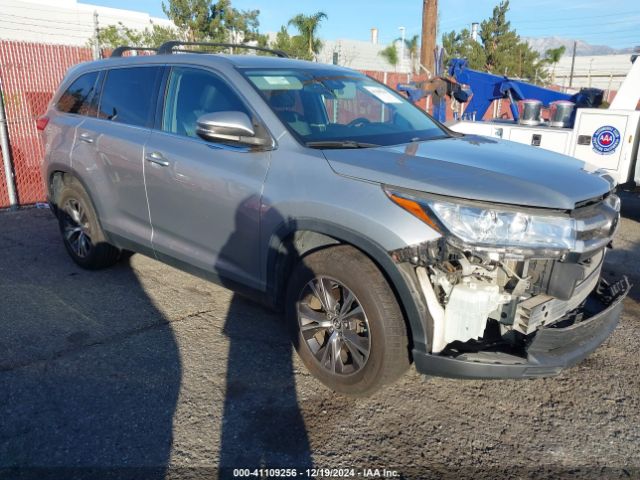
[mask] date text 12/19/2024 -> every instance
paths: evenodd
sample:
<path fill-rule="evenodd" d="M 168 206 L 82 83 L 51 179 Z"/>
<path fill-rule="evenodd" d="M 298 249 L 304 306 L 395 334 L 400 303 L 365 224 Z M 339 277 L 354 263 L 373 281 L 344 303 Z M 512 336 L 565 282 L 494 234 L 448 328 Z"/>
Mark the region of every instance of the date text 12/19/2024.
<path fill-rule="evenodd" d="M 309 468 L 305 469 L 285 468 L 260 468 L 256 469 L 233 469 L 233 478 L 274 478 L 278 477 L 283 478 L 399 478 L 401 474 L 397 471 L 384 468 L 364 468 L 360 469 L 348 468 L 337 468 L 333 469 L 327 468 Z"/>

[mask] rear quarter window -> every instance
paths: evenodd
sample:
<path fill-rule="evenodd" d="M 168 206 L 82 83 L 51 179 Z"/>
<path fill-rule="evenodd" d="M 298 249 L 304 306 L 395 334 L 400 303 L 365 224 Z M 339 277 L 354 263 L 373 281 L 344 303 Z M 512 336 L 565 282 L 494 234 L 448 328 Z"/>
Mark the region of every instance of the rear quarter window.
<path fill-rule="evenodd" d="M 92 116 L 95 116 L 96 112 L 94 98 L 97 87 L 99 74 L 98 72 L 91 72 L 82 75 L 73 82 L 64 92 L 58 100 L 56 104 L 56 108 L 63 113 L 69 113 Z"/>
<path fill-rule="evenodd" d="M 151 126 L 152 113 L 155 108 L 156 100 L 154 93 L 156 83 L 161 71 L 161 67 L 146 66 L 114 69 L 108 71 L 103 87 L 98 114 L 99 118 L 136 126 Z"/>

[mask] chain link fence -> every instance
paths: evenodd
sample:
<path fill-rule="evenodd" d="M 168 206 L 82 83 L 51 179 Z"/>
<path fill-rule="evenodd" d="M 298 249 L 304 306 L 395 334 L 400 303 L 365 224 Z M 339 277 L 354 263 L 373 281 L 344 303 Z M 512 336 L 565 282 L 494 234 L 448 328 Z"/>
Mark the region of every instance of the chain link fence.
<path fill-rule="evenodd" d="M 46 200 L 40 171 L 43 149 L 36 127 L 36 118 L 45 113 L 48 104 L 55 90 L 68 68 L 75 64 L 93 59 L 90 48 L 11 41 L 0 41 L 0 81 L 6 114 L 13 171 L 19 205 L 27 205 Z M 7 182 L 3 169 L 0 190 L 0 208 L 9 206 L 9 199 L 7 193 Z"/>

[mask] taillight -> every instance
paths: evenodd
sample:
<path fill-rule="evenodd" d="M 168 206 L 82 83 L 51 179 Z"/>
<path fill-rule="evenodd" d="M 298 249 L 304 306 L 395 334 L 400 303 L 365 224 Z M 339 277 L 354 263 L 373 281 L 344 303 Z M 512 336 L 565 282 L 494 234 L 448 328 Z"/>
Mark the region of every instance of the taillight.
<path fill-rule="evenodd" d="M 49 122 L 49 118 L 46 116 L 41 116 L 36 119 L 36 126 L 39 131 L 44 131 Z"/>

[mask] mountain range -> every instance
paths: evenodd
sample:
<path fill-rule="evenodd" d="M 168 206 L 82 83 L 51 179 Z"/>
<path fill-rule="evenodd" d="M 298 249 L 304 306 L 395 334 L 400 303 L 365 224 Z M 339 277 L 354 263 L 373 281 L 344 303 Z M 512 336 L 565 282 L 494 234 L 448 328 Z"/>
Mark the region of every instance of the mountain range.
<path fill-rule="evenodd" d="M 571 55 L 573 47 L 574 39 L 570 39 L 553 36 L 551 37 L 522 37 L 530 45 L 532 49 L 544 56 L 546 50 L 563 46 L 566 48 L 565 55 Z M 633 47 L 618 49 L 603 45 L 592 45 L 586 42 L 579 40 L 574 40 L 577 41 L 576 52 L 576 56 L 606 55 L 631 53 L 635 50 Z"/>

